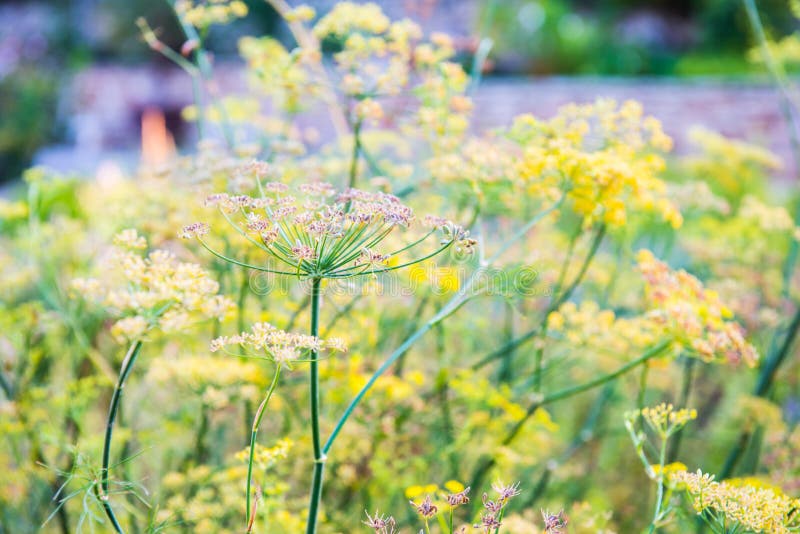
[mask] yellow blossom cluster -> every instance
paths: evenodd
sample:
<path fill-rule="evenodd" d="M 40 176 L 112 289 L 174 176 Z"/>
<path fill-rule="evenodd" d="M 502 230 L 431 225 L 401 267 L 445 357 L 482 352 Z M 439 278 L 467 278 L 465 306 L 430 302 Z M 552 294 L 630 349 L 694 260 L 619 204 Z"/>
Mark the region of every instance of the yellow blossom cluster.
<path fill-rule="evenodd" d="M 643 316 L 625 317 L 617 317 L 612 310 L 602 310 L 596 301 L 586 300 L 577 304 L 571 301 L 563 304 L 558 309 L 550 314 L 547 323 L 552 337 L 561 337 L 572 346 L 590 346 L 594 348 L 601 348 L 610 352 L 624 353 L 651 345 L 663 337 L 663 331 L 649 319 Z"/>
<path fill-rule="evenodd" d="M 698 180 L 681 183 L 668 183 L 667 188 L 668 194 L 670 198 L 678 207 L 682 214 L 694 212 L 709 212 L 724 215 L 730 214 L 731 209 L 729 203 L 723 198 L 714 194 L 707 182 Z"/>
<path fill-rule="evenodd" d="M 800 230 L 795 225 L 792 217 L 789 212 L 785 207 L 768 205 L 751 195 L 746 195 L 743 198 L 737 214 L 740 217 L 756 225 L 766 232 L 789 232 L 795 236 L 800 235 Z"/>
<path fill-rule="evenodd" d="M 371 2 L 360 4 L 353 2 L 346 1 L 337 3 L 330 11 L 317 22 L 314 28 L 315 35 L 319 38 L 334 36 L 345 37 L 352 33 L 359 32 L 375 34 L 382 34 L 389 29 L 391 22 L 378 5 Z"/>
<path fill-rule="evenodd" d="M 419 102 L 419 107 L 415 116 L 416 125 L 424 136 L 431 144 L 435 154 L 453 150 L 459 147 L 469 126 L 469 119 L 472 109 L 472 101 L 466 94 L 469 77 L 459 64 L 447 60 L 433 64 L 422 72 L 420 84 L 413 91 Z"/>
<path fill-rule="evenodd" d="M 335 39 L 341 43 L 341 49 L 334 57 L 341 76 L 341 86 L 344 94 L 357 100 L 354 109 L 356 121 L 379 120 L 384 114 L 378 98 L 397 95 L 410 86 L 419 104 L 413 121 L 428 139 L 438 144 L 443 142 L 451 148 L 457 145 L 453 142 L 465 132 L 468 125 L 467 115 L 472 107 L 470 99 L 465 96 L 468 78 L 462 67 L 451 60 L 455 53 L 453 41 L 447 34 L 433 33 L 424 42 L 421 27 L 407 19 L 392 22 L 375 3 L 358 4 L 351 2 L 340 2 L 313 27 L 313 34 L 320 39 Z M 419 83 L 413 83 L 415 74 Z"/>
<path fill-rule="evenodd" d="M 236 19 L 245 17 L 248 13 L 247 4 L 241 0 L 177 0 L 174 5 L 177 14 L 188 23 L 198 28 L 206 28 L 213 24 L 226 24 Z"/>
<path fill-rule="evenodd" d="M 722 361 L 732 363 L 744 362 L 752 367 L 758 360 L 758 352 L 745 338 L 743 328 L 737 323 L 729 320 L 733 314 L 721 302 L 716 292 L 706 289 L 698 279 L 683 270 L 674 271 L 647 250 L 640 250 L 637 256 L 638 267 L 646 282 L 646 295 L 650 310 L 647 316 L 663 327 L 684 349 L 706 361 Z"/>
<path fill-rule="evenodd" d="M 800 64 L 800 34 L 794 33 L 775 41 L 768 41 L 767 43 L 771 56 L 779 63 L 785 65 L 796 65 Z M 764 54 L 759 46 L 748 51 L 748 59 L 756 63 L 762 63 L 764 59 Z"/>
<path fill-rule="evenodd" d="M 274 466 L 280 460 L 286 459 L 295 442 L 288 438 L 284 438 L 277 441 L 275 445 L 271 447 L 267 447 L 256 445 L 254 453 L 253 461 L 260 469 L 264 470 Z M 236 459 L 245 462 L 249 460 L 249 448 L 236 453 Z"/>
<path fill-rule="evenodd" d="M 724 516 L 726 520 L 737 523 L 746 530 L 754 532 L 766 532 L 776 534 L 790 533 L 800 527 L 800 499 L 794 499 L 775 489 L 758 487 L 751 484 L 736 484 L 728 481 L 716 482 L 713 475 L 703 474 L 699 469 L 696 473 L 684 472 L 674 474 L 671 479 L 672 483 L 685 489 L 692 502 L 693 508 L 699 513 Z"/>
<path fill-rule="evenodd" d="M 565 190 L 574 211 L 583 217 L 587 225 L 599 222 L 614 226 L 625 225 L 630 211 L 655 213 L 677 229 L 682 223 L 682 215 L 668 196 L 666 185 L 658 176 L 666 165 L 661 154 L 671 149 L 671 139 L 664 133 L 658 120 L 644 115 L 640 104 L 629 100 L 620 105 L 612 100 L 599 100 L 592 104 L 564 106 L 551 120 L 541 120 L 531 115 L 523 115 L 515 119 L 507 135 L 523 147 L 523 155 L 517 167 L 517 175 L 533 193 L 557 198 Z"/>
<path fill-rule="evenodd" d="M 466 183 L 472 188 L 481 190 L 488 185 L 508 182 L 514 176 L 513 172 L 517 157 L 517 152 L 514 146 L 504 142 L 502 138 L 489 137 L 469 138 L 455 150 L 435 155 L 425 163 L 434 181 L 448 183 Z"/>
<path fill-rule="evenodd" d="M 220 534 L 233 534 L 241 531 L 239 519 L 244 513 L 244 503 L 240 496 L 242 481 L 246 473 L 247 465 L 233 465 L 216 468 L 206 465 L 201 465 L 177 472 L 169 472 L 163 476 L 161 483 L 164 500 L 164 506 L 157 511 L 155 518 L 158 523 L 166 525 L 178 523 L 194 532 L 212 532 Z M 303 527 L 303 521 L 299 515 L 288 511 L 285 501 L 290 486 L 281 479 L 276 479 L 267 487 L 263 488 L 259 515 L 271 524 L 280 524 L 286 529 L 282 532 L 300 532 Z"/>
<path fill-rule="evenodd" d="M 205 404 L 218 409 L 227 406 L 234 397 L 252 399 L 257 398 L 257 388 L 266 385 L 267 379 L 260 366 L 250 362 L 242 362 L 232 359 L 222 359 L 205 356 L 181 358 L 159 358 L 153 361 L 148 372 L 148 379 L 156 384 L 168 384 L 173 387 L 186 389 L 201 395 Z"/>
<path fill-rule="evenodd" d="M 664 438 L 668 437 L 684 426 L 689 422 L 697 418 L 697 411 L 693 409 L 688 409 L 684 408 L 676 410 L 672 404 L 662 403 L 652 407 L 645 407 L 639 413 L 646 423 L 655 433 Z"/>
<path fill-rule="evenodd" d="M 780 406 L 768 400 L 761 397 L 749 395 L 744 395 L 737 400 L 735 408 L 736 413 L 733 419 L 742 431 L 750 432 L 754 432 L 758 427 L 767 428 L 774 432 L 778 432 L 785 431 L 786 426 L 783 420 L 783 415 Z"/>
<path fill-rule="evenodd" d="M 699 153 L 691 155 L 683 160 L 684 166 L 688 174 L 696 179 L 707 182 L 716 193 L 735 203 L 746 193 L 760 192 L 765 187 L 764 182 L 768 172 L 782 168 L 781 160 L 773 153 L 761 147 L 737 140 L 730 139 L 715 132 L 701 128 L 693 128 L 689 133 L 689 140 L 699 148 Z"/>
<path fill-rule="evenodd" d="M 239 40 L 239 50 L 242 57 L 246 62 L 249 82 L 263 94 L 271 96 L 275 106 L 289 113 L 297 113 L 309 104 L 309 98 L 318 94 L 321 81 L 312 67 L 319 63 L 321 55 L 317 49 L 299 48 L 291 52 L 284 47 L 279 41 L 269 36 L 259 37 L 247 36 Z"/>
<path fill-rule="evenodd" d="M 221 319 L 236 306 L 231 300 L 218 294 L 219 284 L 198 264 L 181 262 L 170 252 L 163 250 L 155 250 L 143 257 L 141 250 L 147 247 L 146 241 L 133 230 L 124 230 L 114 237 L 116 247 L 104 268 L 100 278 L 77 278 L 72 281 L 72 289 L 79 295 L 96 301 L 121 317 L 112 328 L 112 334 L 119 340 L 138 340 L 153 328 L 173 332 L 180 331 L 199 321 L 212 318 Z"/>

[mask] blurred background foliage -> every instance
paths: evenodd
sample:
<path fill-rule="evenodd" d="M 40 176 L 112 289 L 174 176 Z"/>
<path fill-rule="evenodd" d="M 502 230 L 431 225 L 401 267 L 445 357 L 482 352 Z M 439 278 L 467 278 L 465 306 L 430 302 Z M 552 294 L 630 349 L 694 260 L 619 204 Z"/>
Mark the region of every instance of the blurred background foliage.
<path fill-rule="evenodd" d="M 483 3 L 480 24 L 495 42 L 496 72 L 505 74 L 574 75 L 669 75 L 737 75 L 753 73 L 753 66 L 747 62 L 745 53 L 752 43 L 745 13 L 741 2 L 722 0 L 614 0 L 599 2 L 568 0 L 511 0 L 507 1 L 487 0 Z M 758 3 L 766 24 L 777 38 L 793 32 L 794 21 L 786 0 L 765 0 Z"/>
<path fill-rule="evenodd" d="M 444 21 L 454 9 L 470 13 L 469 27 L 441 29 L 469 40 L 489 36 L 494 42 L 487 75 L 523 76 L 530 75 L 662 76 L 745 75 L 760 71 L 760 67 L 747 62 L 746 52 L 752 44 L 742 3 L 728 0 L 614 0 L 599 2 L 568 0 L 386 0 L 379 3 L 390 9 L 404 9 L 414 14 L 436 11 Z M 164 43 L 179 50 L 184 38 L 166 0 L 40 0 L 0 4 L 0 163 L 0 182 L 15 178 L 31 163 L 38 147 L 65 139 L 64 111 L 58 112 L 71 74 L 93 64 L 166 66 L 163 57 L 152 53 L 143 42 L 135 22 L 138 17 L 146 18 Z M 249 16 L 232 24 L 214 27 L 205 41 L 219 59 L 236 60 L 236 42 L 241 35 L 277 34 L 285 40 L 290 38 L 280 32 L 276 13 L 262 0 L 248 0 Z M 773 40 L 790 35 L 796 28 L 786 0 L 761 0 L 758 5 Z M 324 10 L 330 2 L 318 0 L 307 2 Z"/>

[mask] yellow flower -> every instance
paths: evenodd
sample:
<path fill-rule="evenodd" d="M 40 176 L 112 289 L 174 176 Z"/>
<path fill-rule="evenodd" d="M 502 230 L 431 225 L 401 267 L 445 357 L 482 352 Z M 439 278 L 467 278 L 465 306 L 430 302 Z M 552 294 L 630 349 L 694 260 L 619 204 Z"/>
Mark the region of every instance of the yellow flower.
<path fill-rule="evenodd" d="M 647 297 L 650 308 L 649 317 L 659 324 L 690 352 L 707 361 L 722 361 L 733 363 L 743 361 L 752 367 L 758 361 L 758 354 L 755 348 L 745 340 L 743 328 L 736 323 L 727 320 L 731 315 L 730 310 L 721 303 L 717 294 L 713 291 L 705 289 L 699 280 L 683 270 L 673 271 L 664 263 L 656 259 L 650 251 L 642 249 L 637 254 L 638 266 L 645 280 Z"/>
<path fill-rule="evenodd" d="M 692 500 L 692 505 L 697 512 L 706 512 L 714 516 L 723 517 L 749 531 L 785 534 L 800 527 L 800 516 L 796 512 L 800 504 L 800 499 L 794 499 L 775 489 L 762 487 L 741 481 L 732 482 L 728 481 L 716 482 L 713 477 L 698 470 L 696 473 L 678 472 L 673 475 L 672 481 L 684 489 Z"/>

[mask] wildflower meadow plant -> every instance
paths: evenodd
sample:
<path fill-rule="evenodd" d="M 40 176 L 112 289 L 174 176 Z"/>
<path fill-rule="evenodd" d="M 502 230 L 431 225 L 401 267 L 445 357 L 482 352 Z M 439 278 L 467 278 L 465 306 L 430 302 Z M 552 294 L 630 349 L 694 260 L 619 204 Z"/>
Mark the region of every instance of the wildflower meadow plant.
<path fill-rule="evenodd" d="M 153 331 L 180 331 L 199 321 L 223 318 L 234 306 L 233 302 L 217 293 L 220 286 L 197 264 L 180 262 L 171 253 L 161 250 L 151 251 L 145 258 L 138 252 L 148 248 L 147 240 L 131 228 L 118 233 L 114 240 L 116 248 L 111 255 L 109 265 L 104 268 L 100 278 L 72 280 L 72 288 L 84 297 L 96 300 L 99 304 L 108 308 L 112 315 L 122 316 L 113 325 L 111 332 L 121 342 L 130 343 L 129 348 L 122 362 L 118 380 L 112 396 L 106 425 L 99 485 L 95 490 L 114 529 L 120 533 L 122 529 L 110 503 L 110 460 L 113 432 L 124 387 L 143 345 Z"/>
<path fill-rule="evenodd" d="M 543 116 L 524 114 L 480 132 L 480 85 L 492 41 L 455 39 L 405 19 L 395 20 L 374 3 L 339 2 L 324 11 L 282 0 L 266 0 L 287 27 L 283 37 L 247 36 L 237 43 L 247 84 L 238 94 L 223 95 L 208 36 L 256 8 L 237 0 L 181 0 L 170 4 L 185 42 L 174 50 L 146 20 L 138 21 L 145 43 L 184 72 L 194 100 L 181 114 L 197 128 L 197 149 L 123 177 L 103 170 L 96 180 L 71 178 L 39 167 L 25 173 L 22 196 L 0 202 L 0 470 L 0 532 L 234 533 L 331 534 L 336 532 L 546 534 L 799 532 L 800 467 L 796 399 L 800 296 L 798 191 L 773 187 L 776 172 L 791 167 L 766 149 L 706 130 L 693 130 L 686 151 L 675 153 L 663 125 L 641 103 L 603 98 L 562 106 Z M 788 51 L 769 44 L 752 0 L 743 2 L 791 125 L 800 114 L 775 56 Z"/>
<path fill-rule="evenodd" d="M 254 419 L 248 470 L 246 522 L 248 533 L 253 529 L 250 496 L 252 462 L 256 433 L 279 376 L 281 366 L 293 360 L 299 348 L 309 352 L 310 372 L 310 419 L 314 464 L 307 528 L 308 533 L 316 533 L 318 512 L 322 493 L 324 468 L 330 441 L 323 448 L 319 415 L 319 358 L 323 348 L 341 347 L 341 343 L 326 344 L 318 339 L 322 281 L 393 271 L 427 260 L 451 247 L 469 250 L 476 244 L 462 228 L 442 219 L 429 218 L 431 229 L 394 250 L 384 252 L 385 242 L 398 228 L 407 228 L 414 220 L 414 212 L 395 196 L 379 192 L 373 193 L 352 189 L 339 193 L 328 183 L 300 184 L 294 196 L 286 184 L 277 182 L 262 183 L 256 170 L 257 187 L 262 196 L 255 198 L 222 194 L 209 196 L 207 203 L 217 207 L 232 228 L 260 251 L 266 260 L 263 266 L 247 264 L 219 253 L 209 246 L 203 237 L 211 230 L 203 222 L 185 226 L 180 236 L 196 239 L 215 256 L 239 266 L 269 273 L 308 279 L 311 284 L 311 312 L 309 336 L 298 336 L 273 331 L 270 325 L 257 324 L 251 333 L 232 338 L 233 342 L 265 351 L 277 365 L 274 380 Z M 433 252 L 410 260 L 402 260 L 441 228 L 445 236 Z M 221 338 L 212 343 L 213 349 L 225 346 L 232 340 Z M 395 265 L 386 265 L 392 259 Z"/>

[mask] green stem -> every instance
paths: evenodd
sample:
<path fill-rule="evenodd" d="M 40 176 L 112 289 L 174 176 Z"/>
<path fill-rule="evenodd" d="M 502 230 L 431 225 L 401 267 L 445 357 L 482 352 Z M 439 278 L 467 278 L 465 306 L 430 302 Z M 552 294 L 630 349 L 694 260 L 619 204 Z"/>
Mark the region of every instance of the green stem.
<path fill-rule="evenodd" d="M 259 406 L 254 417 L 250 437 L 250 445 L 248 463 L 246 491 L 246 517 L 247 533 L 252 532 L 252 528 L 254 524 L 256 507 L 251 502 L 252 471 L 254 460 L 254 455 L 257 435 L 259 427 L 267 406 L 272 396 L 280 376 L 281 365 L 277 364 L 274 376 L 266 395 Z"/>
<path fill-rule="evenodd" d="M 687 407 L 689 403 L 690 398 L 696 360 L 696 358 L 686 357 L 683 370 L 683 378 L 679 400 L 676 406 L 683 407 Z M 685 428 L 677 431 L 671 442 L 667 458 L 668 463 L 677 461 L 679 454 L 683 435 Z"/>
<path fill-rule="evenodd" d="M 455 312 L 468 298 L 472 287 L 490 265 L 498 259 L 516 242 L 521 239 L 540 221 L 560 206 L 563 201 L 563 196 L 558 202 L 536 215 L 502 244 L 499 248 L 472 276 L 469 280 L 440 310 L 435 316 L 421 326 L 412 334 L 385 360 L 351 401 L 338 421 L 323 448 L 323 454 L 327 454 L 347 421 L 361 401 L 379 378 L 402 356 L 437 323 L 445 319 Z"/>
<path fill-rule="evenodd" d="M 770 354 L 760 372 L 757 384 L 754 392 L 755 396 L 764 397 L 768 394 L 774 381 L 778 369 L 789 355 L 800 328 L 800 306 L 795 313 L 785 335 L 783 342 L 778 350 Z M 739 436 L 734 447 L 730 452 L 719 475 L 719 480 L 727 478 L 732 474 L 746 448 L 751 436 L 749 432 L 743 431 Z"/>
<path fill-rule="evenodd" d="M 306 534 L 316 534 L 317 528 L 318 514 L 322 492 L 324 467 L 326 456 L 321 443 L 319 417 L 320 419 L 318 353 L 314 350 L 311 354 L 310 373 L 310 401 L 312 440 L 314 456 L 314 467 L 310 498 Z M 319 329 L 319 310 L 321 299 L 321 279 L 315 278 L 312 282 L 311 305 L 311 316 L 310 335 L 317 336 Z"/>
<path fill-rule="evenodd" d="M 529 418 L 541 407 L 579 394 L 609 382 L 625 374 L 631 370 L 643 364 L 667 350 L 672 343 L 672 339 L 667 339 L 649 349 L 637 358 L 610 373 L 576 386 L 566 388 L 549 395 L 544 396 L 530 404 L 525 414 L 508 433 L 500 444 L 504 447 L 508 446 L 516 437 L 522 429 Z M 484 478 L 496 463 L 495 457 L 489 457 L 476 470 L 470 483 L 470 487 L 481 487 Z"/>
<path fill-rule="evenodd" d="M 131 345 L 122 363 L 120 375 L 112 396 L 107 421 L 102 459 L 101 476 L 100 484 L 102 491 L 100 498 L 105 512 L 116 532 L 122 534 L 123 531 L 114 513 L 109 501 L 109 469 L 111 445 L 113 430 L 119 408 L 125 382 L 131 371 L 142 346 L 142 341 L 135 341 Z"/>
<path fill-rule="evenodd" d="M 353 132 L 353 146 L 351 160 L 351 164 L 349 173 L 348 186 L 350 188 L 354 188 L 357 182 L 359 156 L 361 149 L 361 143 L 360 134 L 362 123 L 359 119 L 354 123 Z"/>
<path fill-rule="evenodd" d="M 666 463 L 667 444 L 668 440 L 665 436 L 662 440 L 659 456 L 659 463 L 660 467 L 657 479 L 658 487 L 656 503 L 653 519 L 650 525 L 649 532 L 651 534 L 655 532 L 657 523 L 660 519 L 662 504 L 664 493 L 664 467 Z"/>
<path fill-rule="evenodd" d="M 641 411 L 644 407 L 649 369 L 649 365 L 643 365 L 640 377 L 639 386 L 639 390 L 637 398 L 637 409 Z"/>
<path fill-rule="evenodd" d="M 582 281 L 592 261 L 595 256 L 604 237 L 606 229 L 605 225 L 601 225 L 597 230 L 588 252 L 577 274 L 570 284 L 562 292 L 561 285 L 564 280 L 572 254 L 575 238 L 570 246 L 570 251 L 567 256 L 556 291 L 560 291 L 560 295 L 555 295 L 551 303 L 546 310 L 539 328 L 536 334 L 537 339 L 543 337 L 547 330 L 550 314 L 556 310 L 567 300 Z M 542 370 L 544 358 L 544 344 L 541 343 L 535 354 L 534 389 L 537 392 L 541 391 L 542 379 Z"/>
<path fill-rule="evenodd" d="M 541 324 L 522 335 L 516 338 L 511 340 L 496 350 L 488 354 L 471 366 L 473 370 L 479 369 L 497 359 L 504 356 L 507 352 L 515 349 L 521 346 L 530 340 L 541 336 L 546 331 L 549 314 L 554 311 L 569 298 L 580 283 L 600 245 L 605 233 L 605 226 L 601 226 L 596 234 L 590 250 L 581 267 L 579 272 L 567 288 L 558 297 L 553 299 L 544 314 L 544 318 Z M 536 356 L 538 367 L 539 369 L 543 364 L 541 356 L 538 350 Z M 533 377 L 535 382 L 537 379 L 538 374 Z"/>
<path fill-rule="evenodd" d="M 800 174 L 800 140 L 797 130 L 798 126 L 791 111 L 800 112 L 800 103 L 797 99 L 793 98 L 785 72 L 770 51 L 765 32 L 754 0 L 744 0 L 746 11 L 755 36 L 759 44 L 766 67 L 781 97 L 779 101 L 781 111 L 789 133 L 789 139 L 795 164 L 798 174 Z M 790 249 L 783 266 L 783 296 L 788 297 L 795 263 L 797 262 L 799 244 L 796 239 L 790 239 Z M 795 225 L 800 224 L 800 202 L 795 199 L 794 216 Z"/>

